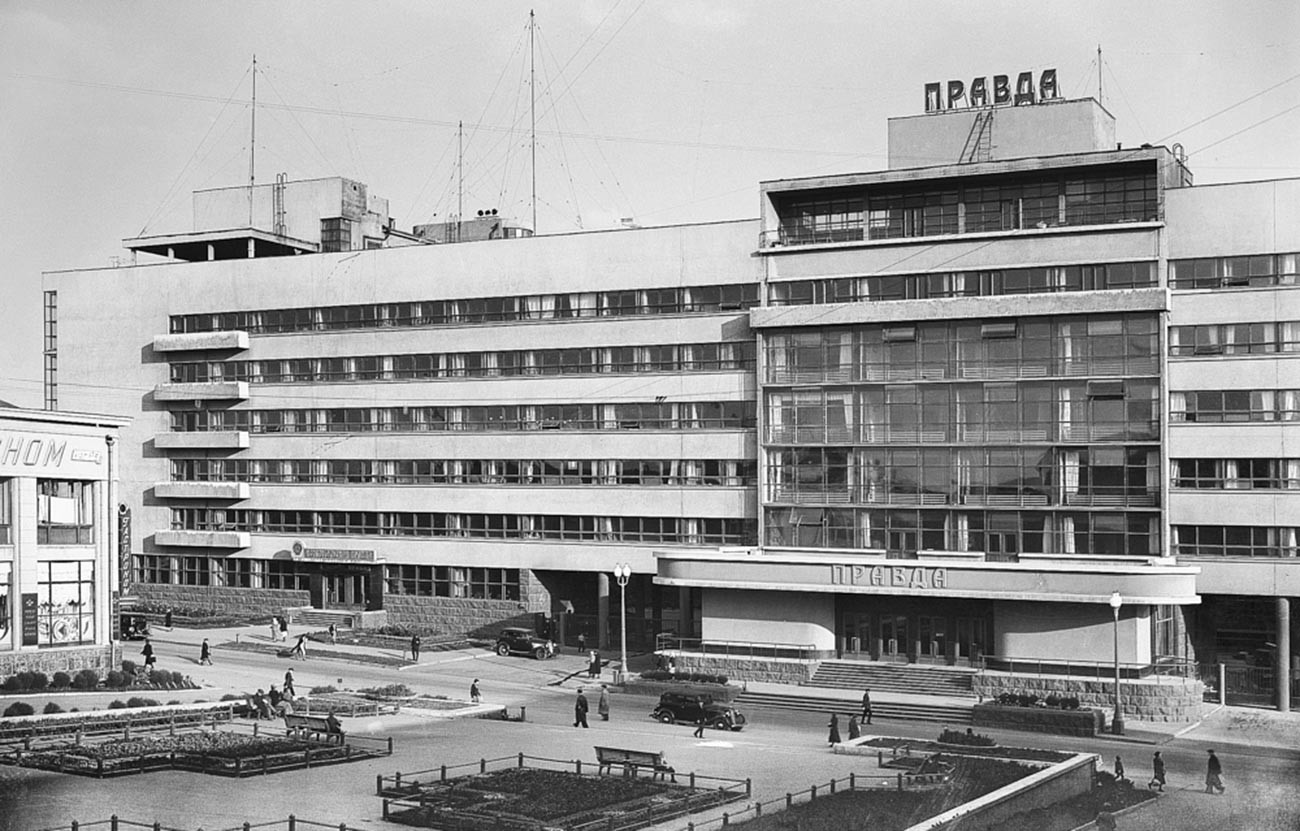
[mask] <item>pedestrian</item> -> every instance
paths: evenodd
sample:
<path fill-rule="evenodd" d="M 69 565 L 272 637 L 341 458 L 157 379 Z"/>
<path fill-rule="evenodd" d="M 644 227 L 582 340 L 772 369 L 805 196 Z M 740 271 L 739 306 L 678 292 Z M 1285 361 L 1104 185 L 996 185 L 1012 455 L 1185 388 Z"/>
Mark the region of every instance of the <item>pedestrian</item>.
<path fill-rule="evenodd" d="M 587 715 L 589 708 L 588 702 L 584 694 L 582 688 L 578 688 L 574 707 L 575 717 L 574 727 L 588 728 L 587 719 Z"/>
<path fill-rule="evenodd" d="M 268 694 L 269 702 L 273 710 L 276 709 L 284 697 L 273 683 L 269 688 Z"/>
<path fill-rule="evenodd" d="M 307 656 L 307 647 L 306 649 L 307 634 L 303 633 L 298 639 L 291 651 L 290 656 L 306 660 Z"/>
<path fill-rule="evenodd" d="M 862 698 L 862 708 L 861 717 L 864 724 L 872 724 L 873 711 L 872 702 L 869 688 L 864 690 Z"/>
<path fill-rule="evenodd" d="M 849 740 L 854 740 L 860 738 L 860 731 L 858 719 L 856 715 L 850 717 L 848 725 L 848 736 Z"/>
<path fill-rule="evenodd" d="M 1117 782 L 1121 782 L 1125 780 L 1125 769 L 1121 757 L 1117 755 L 1115 758 L 1114 773 Z"/>
<path fill-rule="evenodd" d="M 598 701 L 598 711 L 603 721 L 609 721 L 610 713 L 610 703 L 607 685 L 602 684 L 600 695 Z"/>
<path fill-rule="evenodd" d="M 472 703 L 477 704 L 481 703 L 481 693 L 478 684 L 479 679 L 475 678 L 471 683 L 470 692 L 470 696 Z"/>
<path fill-rule="evenodd" d="M 280 639 L 286 641 L 288 636 L 288 628 L 289 624 L 286 616 L 280 616 L 279 621 Z"/>
<path fill-rule="evenodd" d="M 668 670 L 669 675 L 675 678 L 677 670 L 676 669 L 675 660 L 670 657 L 667 664 Z"/>
<path fill-rule="evenodd" d="M 418 662 L 420 655 L 421 640 L 418 634 L 413 634 L 410 643 L 410 648 L 412 659 L 412 661 Z"/>
<path fill-rule="evenodd" d="M 146 636 L 141 653 L 144 658 L 144 664 L 146 672 L 152 672 L 156 662 L 156 658 L 152 644 L 149 638 Z"/>
<path fill-rule="evenodd" d="M 693 734 L 694 737 L 699 738 L 704 738 L 704 732 L 707 722 L 707 714 L 702 709 L 696 720 L 696 728 Z"/>
<path fill-rule="evenodd" d="M 1221 763 L 1214 750 L 1208 750 L 1206 781 L 1206 793 L 1217 793 L 1221 794 L 1226 792 L 1222 777 L 1222 768 Z"/>
<path fill-rule="evenodd" d="M 285 673 L 283 686 L 285 697 L 291 699 L 296 698 L 296 691 L 294 685 L 294 678 L 292 668 L 288 668 Z"/>
<path fill-rule="evenodd" d="M 270 637 L 273 643 L 279 641 L 279 628 L 278 617 L 273 616 L 273 617 L 270 623 Z"/>
<path fill-rule="evenodd" d="M 201 644 L 199 663 L 201 665 L 212 665 L 211 655 L 211 651 L 208 639 L 204 638 Z"/>
<path fill-rule="evenodd" d="M 586 652 L 586 640 L 585 633 L 580 632 L 577 638 L 578 648 L 579 653 L 581 654 Z"/>
<path fill-rule="evenodd" d="M 336 645 L 337 628 L 335 624 L 331 623 L 328 628 L 328 634 L 331 645 Z"/>
<path fill-rule="evenodd" d="M 1155 751 L 1153 755 L 1153 774 L 1151 779 L 1148 784 L 1148 790 L 1154 787 L 1158 790 L 1163 792 L 1166 781 L 1165 763 L 1161 756 L 1160 751 Z"/>
<path fill-rule="evenodd" d="M 597 651 L 593 650 L 589 654 L 588 679 L 597 679 L 600 675 L 601 660 Z"/>
<path fill-rule="evenodd" d="M 164 625 L 169 631 L 172 629 L 173 611 L 170 607 L 166 609 L 164 616 Z"/>
<path fill-rule="evenodd" d="M 262 689 L 259 688 L 253 698 L 253 702 L 256 710 L 255 718 L 262 718 L 269 719 L 273 718 L 269 703 Z"/>
<path fill-rule="evenodd" d="M 829 731 L 828 741 L 831 746 L 841 743 L 841 739 L 837 714 L 833 713 L 830 716 L 830 720 L 828 725 Z"/>

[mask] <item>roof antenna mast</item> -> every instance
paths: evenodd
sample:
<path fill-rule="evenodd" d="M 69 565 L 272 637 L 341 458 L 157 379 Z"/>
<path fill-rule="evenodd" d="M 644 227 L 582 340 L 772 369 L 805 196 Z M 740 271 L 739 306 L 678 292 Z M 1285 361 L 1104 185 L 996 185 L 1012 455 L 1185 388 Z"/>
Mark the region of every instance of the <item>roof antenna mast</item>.
<path fill-rule="evenodd" d="M 256 81 L 257 73 L 255 53 L 252 59 L 252 97 L 250 151 L 249 176 L 249 227 L 253 227 L 255 171 L 256 112 Z"/>
<path fill-rule="evenodd" d="M 1100 43 L 1097 48 L 1098 81 L 1098 91 L 1097 100 L 1099 104 L 1102 104 L 1102 49 Z"/>
<path fill-rule="evenodd" d="M 463 121 L 458 121 L 458 199 L 456 219 L 456 241 L 461 242 L 461 235 L 463 211 Z"/>
<path fill-rule="evenodd" d="M 535 70 L 535 52 L 534 43 L 535 21 L 534 11 L 530 9 L 530 26 L 529 30 L 530 56 L 531 142 L 532 191 L 531 196 L 532 219 L 533 233 L 537 235 L 536 194 L 536 119 Z"/>

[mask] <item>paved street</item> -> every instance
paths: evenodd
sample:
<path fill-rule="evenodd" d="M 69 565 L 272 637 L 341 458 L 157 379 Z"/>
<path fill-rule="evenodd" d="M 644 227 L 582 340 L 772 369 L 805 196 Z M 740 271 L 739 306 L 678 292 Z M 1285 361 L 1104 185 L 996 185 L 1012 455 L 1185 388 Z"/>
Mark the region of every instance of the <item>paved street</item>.
<path fill-rule="evenodd" d="M 660 725 L 647 718 L 653 699 L 616 694 L 612 722 L 593 720 L 588 731 L 571 727 L 573 690 L 582 682 L 583 659 L 569 654 L 543 663 L 524 658 L 500 658 L 484 650 L 426 653 L 419 666 L 397 669 L 348 662 L 343 648 L 333 658 L 314 648 L 308 661 L 293 663 L 299 692 L 324 683 L 354 689 L 401 681 L 417 691 L 466 699 L 470 682 L 479 677 L 486 702 L 528 707 L 528 724 L 470 719 L 435 721 L 408 714 L 353 720 L 345 729 L 394 736 L 397 750 L 391 758 L 232 781 L 183 773 L 160 773 L 104 781 L 0 767 L 0 831 L 25 831 L 103 819 L 109 815 L 184 828 L 216 828 L 281 819 L 292 813 L 301 818 L 360 826 L 380 823 L 381 801 L 373 795 L 375 775 L 421 770 L 521 752 L 558 759 L 593 759 L 593 743 L 665 751 L 676 769 L 753 779 L 756 799 L 768 800 L 852 772 L 871 774 L 875 766 L 864 758 L 830 754 L 824 744 L 824 716 L 776 711 L 751 712 L 751 725 L 738 734 L 709 733 L 704 741 L 693 739 L 690 728 Z M 1300 721 L 1263 711 L 1226 709 L 1179 738 L 1166 726 L 1133 724 L 1128 739 L 1073 739 L 1035 734 L 997 733 L 1000 742 L 1100 753 L 1109 765 L 1121 753 L 1131 777 L 1144 783 L 1156 741 L 1168 763 L 1171 790 L 1158 801 L 1121 817 L 1122 829 L 1294 829 L 1299 827 Z M 267 655 L 216 648 L 214 667 L 196 667 L 197 645 L 203 634 L 178 630 L 155 638 L 160 667 L 185 671 L 206 687 L 199 692 L 154 696 L 164 700 L 214 700 L 227 691 L 247 691 L 281 681 L 288 661 Z M 1201 794 L 1207 746 L 1215 746 L 1224 761 L 1227 796 Z M 880 733 L 933 737 L 939 725 L 877 721 Z M 94 693 L 75 702 L 62 698 L 64 708 L 102 706 L 114 697 Z M 214 645 L 233 640 L 233 631 L 206 633 Z M 246 628 L 240 640 L 262 637 Z"/>

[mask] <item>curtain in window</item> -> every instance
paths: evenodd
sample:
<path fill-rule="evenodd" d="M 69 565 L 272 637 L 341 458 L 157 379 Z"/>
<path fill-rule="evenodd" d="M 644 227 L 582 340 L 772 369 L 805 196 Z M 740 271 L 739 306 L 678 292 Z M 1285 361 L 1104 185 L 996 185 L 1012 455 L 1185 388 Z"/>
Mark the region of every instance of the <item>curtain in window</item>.
<path fill-rule="evenodd" d="M 1250 482 L 1243 480 L 1240 476 L 1240 471 L 1239 460 L 1235 459 L 1227 459 L 1223 460 L 1224 482 L 1225 489 L 1246 489 L 1250 487 Z"/>
<path fill-rule="evenodd" d="M 617 540 L 617 534 L 612 517 L 605 516 L 595 517 L 595 522 L 597 538 L 604 541 L 612 541 Z"/>
<path fill-rule="evenodd" d="M 858 548 L 873 548 L 871 515 L 869 511 L 863 510 L 857 511 L 857 522 Z"/>
<path fill-rule="evenodd" d="M 459 377 L 465 375 L 465 355 L 460 353 L 440 356 L 444 359 L 444 371 L 441 375 L 446 375 L 454 377 Z"/>
<path fill-rule="evenodd" d="M 1171 422 L 1181 422 L 1186 421 L 1187 409 L 1187 396 L 1185 392 L 1170 392 L 1170 411 L 1169 416 Z"/>
<path fill-rule="evenodd" d="M 1075 525 L 1074 517 L 1067 515 L 1058 515 L 1058 521 L 1059 531 L 1058 535 L 1061 552 L 1065 554 L 1076 554 Z"/>
<path fill-rule="evenodd" d="M 1161 526 L 1159 520 L 1155 517 L 1148 518 L 1148 545 L 1147 549 L 1153 556 L 1169 556 L 1171 552 L 1165 552 L 1161 550 Z"/>
<path fill-rule="evenodd" d="M 1300 351 L 1300 321 L 1287 321 L 1281 323 L 1282 335 L 1279 347 L 1279 351 L 1288 352 L 1296 352 Z"/>
<path fill-rule="evenodd" d="M 523 297 L 524 305 L 524 314 L 527 319 L 541 319 L 543 316 L 543 297 L 538 295 L 531 295 Z M 554 302 L 552 297 L 552 308 Z"/>
<path fill-rule="evenodd" d="M 957 513 L 953 518 L 954 524 L 952 528 L 951 540 L 954 550 L 966 552 L 970 550 L 969 523 L 969 515 L 965 513 Z"/>
<path fill-rule="evenodd" d="M 1298 529 L 1294 527 L 1283 527 L 1279 529 L 1279 548 L 1281 556 L 1289 558 L 1295 558 L 1300 552 L 1297 545 Z"/>
<path fill-rule="evenodd" d="M 1300 489 L 1300 458 L 1284 459 L 1284 479 L 1282 486 L 1288 489 Z"/>
<path fill-rule="evenodd" d="M 700 462 L 695 460 L 684 460 L 682 464 L 684 480 L 685 484 L 697 485 L 702 483 L 702 471 Z M 674 461 L 674 466 L 678 463 Z"/>
<path fill-rule="evenodd" d="M 699 544 L 703 541 L 700 532 L 700 520 L 695 518 L 678 518 L 678 529 L 679 541 L 685 544 Z"/>
<path fill-rule="evenodd" d="M 769 441 L 784 441 L 783 435 L 785 427 L 784 418 L 786 405 L 787 393 L 768 393 L 768 416 L 767 421 Z"/>
<path fill-rule="evenodd" d="M 618 428 L 619 424 L 618 419 L 617 405 L 611 404 L 606 404 L 602 405 L 595 405 L 597 411 L 600 415 L 601 422 L 601 429 L 613 430 Z"/>
<path fill-rule="evenodd" d="M 591 317 L 596 316 L 598 309 L 598 295 L 594 292 L 573 294 L 570 299 L 573 306 L 575 316 L 582 317 Z"/>
<path fill-rule="evenodd" d="M 1061 451 L 1059 466 L 1059 489 L 1060 504 L 1069 504 L 1071 496 L 1076 496 L 1079 492 L 1080 467 L 1081 455 L 1079 451 Z"/>
<path fill-rule="evenodd" d="M 786 336 L 776 335 L 765 336 L 763 340 L 767 364 L 767 377 L 769 381 L 777 382 L 783 380 L 788 370 L 789 358 L 788 342 Z"/>
<path fill-rule="evenodd" d="M 1170 525 L 1170 554 L 1177 557 L 1180 553 L 1180 527 L 1176 525 Z"/>

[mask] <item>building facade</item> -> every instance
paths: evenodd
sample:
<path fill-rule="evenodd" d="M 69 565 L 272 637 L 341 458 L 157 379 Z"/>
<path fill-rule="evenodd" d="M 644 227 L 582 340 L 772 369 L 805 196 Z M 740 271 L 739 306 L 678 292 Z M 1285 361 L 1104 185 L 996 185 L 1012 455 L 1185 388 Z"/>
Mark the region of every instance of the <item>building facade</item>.
<path fill-rule="evenodd" d="M 120 587 L 119 533 L 129 526 L 129 517 L 119 517 L 115 476 L 119 454 L 118 435 L 127 419 L 82 413 L 38 411 L 0 407 L 0 679 L 21 672 L 68 673 L 91 668 L 102 674 L 120 663 L 114 607 Z"/>
<path fill-rule="evenodd" d="M 610 614 L 610 571 L 631 565 L 628 605 L 634 634 L 666 633 L 808 657 L 992 667 L 1023 661 L 1163 667 L 1244 658 L 1287 676 L 1300 509 L 1300 180 L 1196 186 L 1178 148 L 1115 146 L 1113 118 L 1093 100 L 943 110 L 891 121 L 888 170 L 761 183 L 759 220 L 537 237 L 488 215 L 481 241 L 447 244 L 451 231 L 369 235 L 329 253 L 309 229 L 341 212 L 322 202 L 296 219 L 293 245 L 253 198 L 246 246 L 221 247 L 219 229 L 198 227 L 188 248 L 135 239 L 127 246 L 171 261 L 46 275 L 47 315 L 59 323 L 46 399 L 78 407 L 111 377 L 141 401 L 124 433 L 123 502 L 139 517 L 132 557 L 136 593 L 165 603 L 353 609 L 404 624 L 463 631 L 516 618 L 590 616 L 599 637 Z M 364 197 L 375 228 L 392 230 L 382 199 Z M 105 338 L 102 314 L 119 325 Z"/>

